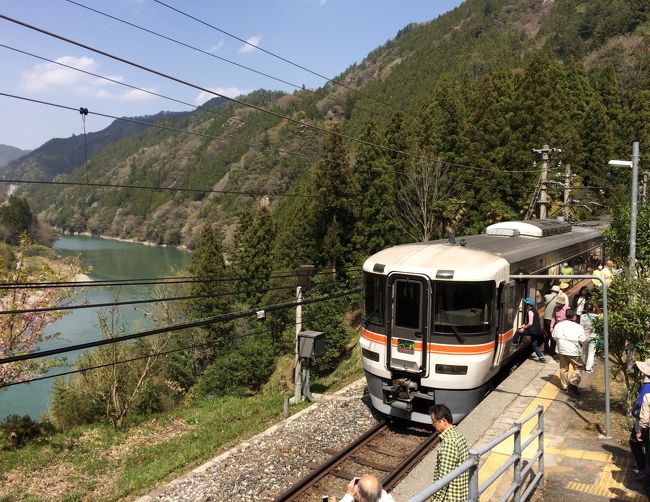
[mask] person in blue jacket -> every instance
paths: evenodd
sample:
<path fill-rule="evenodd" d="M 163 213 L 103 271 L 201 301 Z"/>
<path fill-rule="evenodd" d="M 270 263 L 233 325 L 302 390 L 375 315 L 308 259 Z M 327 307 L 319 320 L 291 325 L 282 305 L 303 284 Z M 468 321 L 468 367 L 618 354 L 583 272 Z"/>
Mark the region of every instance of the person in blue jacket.
<path fill-rule="evenodd" d="M 629 442 L 631 450 L 637 465 L 637 474 L 634 476 L 636 480 L 642 480 L 646 474 L 646 454 L 643 441 L 638 439 L 637 433 L 639 430 L 639 415 L 641 407 L 643 403 L 644 396 L 650 392 L 650 358 L 643 361 L 637 361 L 636 364 L 638 368 L 644 376 L 644 380 L 641 387 L 633 409 L 632 414 L 636 420 L 632 430 Z"/>

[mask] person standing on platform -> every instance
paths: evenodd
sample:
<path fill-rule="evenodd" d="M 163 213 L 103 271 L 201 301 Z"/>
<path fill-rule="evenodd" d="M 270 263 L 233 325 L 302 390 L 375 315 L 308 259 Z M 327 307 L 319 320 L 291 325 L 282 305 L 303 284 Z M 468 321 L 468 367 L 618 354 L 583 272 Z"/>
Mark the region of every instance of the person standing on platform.
<path fill-rule="evenodd" d="M 559 295 L 565 299 L 565 303 L 567 306 L 570 305 L 570 302 L 567 294 L 566 293 L 570 285 L 568 282 L 562 281 L 559 286 L 561 291 Z"/>
<path fill-rule="evenodd" d="M 556 303 L 555 301 L 560 291 L 558 284 L 551 287 L 551 292 L 544 296 L 545 308 L 543 316 L 544 340 L 544 352 L 546 355 L 553 356 L 556 354 L 555 340 L 551 337 L 551 321 Z"/>
<path fill-rule="evenodd" d="M 452 414 L 448 407 L 443 404 L 435 404 L 430 408 L 429 413 L 433 426 L 440 436 L 440 440 L 434 474 L 434 482 L 442 478 L 465 462 L 468 457 L 468 447 L 465 439 L 453 425 Z M 431 502 L 464 502 L 468 500 L 469 482 L 468 472 L 464 472 L 432 496 Z"/>
<path fill-rule="evenodd" d="M 615 266 L 614 262 L 611 260 L 607 260 L 605 267 L 601 271 L 601 277 L 608 287 L 610 286 L 613 279 Z"/>
<path fill-rule="evenodd" d="M 637 361 L 636 364 L 638 368 L 644 376 L 644 379 L 638 394 L 632 413 L 633 417 L 636 419 L 630 435 L 629 444 L 637 466 L 637 471 L 634 477 L 635 480 L 639 481 L 646 477 L 646 459 L 647 451 L 643 442 L 640 414 L 644 401 L 644 397 L 650 393 L 650 358 L 643 361 Z M 648 419 L 644 417 L 644 424 Z"/>
<path fill-rule="evenodd" d="M 585 364 L 585 373 L 592 373 L 596 349 L 596 339 L 597 335 L 593 326 L 593 320 L 600 315 L 600 310 L 597 304 L 591 303 L 583 314 L 579 317 L 579 323 L 583 328 L 588 339 L 588 343 L 586 343 L 583 349 L 583 360 Z"/>
<path fill-rule="evenodd" d="M 576 318 L 576 312 L 569 309 L 566 313 L 566 320 L 561 321 L 554 326 L 552 336 L 556 340 L 560 363 L 560 381 L 562 390 L 571 392 L 575 394 L 580 394 L 579 385 L 581 378 L 581 371 L 584 367 L 582 360 L 582 347 L 587 342 L 587 337 L 583 328 L 575 322 Z M 573 372 L 570 375 L 570 366 Z"/>
<path fill-rule="evenodd" d="M 555 305 L 553 313 L 551 319 L 550 328 L 552 333 L 556 324 L 566 319 L 566 313 L 568 309 L 568 304 L 565 299 L 565 295 L 559 293 L 555 301 Z"/>
<path fill-rule="evenodd" d="M 525 324 L 521 325 L 513 338 L 513 342 L 516 346 L 522 336 L 530 336 L 533 349 L 537 357 L 539 362 L 545 362 L 545 357 L 540 347 L 543 343 L 543 331 L 538 312 L 535 306 L 535 302 L 532 298 L 528 297 L 524 299 L 525 310 L 524 319 L 526 320 Z"/>
<path fill-rule="evenodd" d="M 602 263 L 598 263 L 597 267 L 594 269 L 592 275 L 596 277 L 601 277 L 602 273 L 603 266 Z M 592 279 L 593 284 L 597 287 L 602 287 L 602 285 L 600 281 L 596 279 Z"/>
<path fill-rule="evenodd" d="M 589 289 L 585 286 L 580 288 L 579 293 L 574 296 L 572 303 L 572 309 L 576 311 L 576 315 L 577 315 L 579 319 L 585 309 L 586 305 L 587 298 L 589 293 Z"/>

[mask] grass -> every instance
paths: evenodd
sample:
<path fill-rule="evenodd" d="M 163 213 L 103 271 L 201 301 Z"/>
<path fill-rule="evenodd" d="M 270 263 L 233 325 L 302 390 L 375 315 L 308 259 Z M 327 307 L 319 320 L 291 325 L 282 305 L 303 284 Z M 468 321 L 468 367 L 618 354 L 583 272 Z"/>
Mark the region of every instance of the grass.
<path fill-rule="evenodd" d="M 106 424 L 78 427 L 34 442 L 21 449 L 0 452 L 0 474 L 4 478 L 0 488 L 0 501 L 25 500 L 112 500 L 143 493 L 209 459 L 282 419 L 283 395 L 267 393 L 248 397 L 229 397 L 202 401 L 156 417 L 124 431 L 116 431 Z M 67 466 L 66 475 L 58 488 L 55 481 L 57 468 Z M 48 479 L 47 492 L 34 488 L 37 478 Z M 16 474 L 19 468 L 20 474 L 5 478 L 12 471 Z M 294 406 L 294 412 L 306 405 Z"/>

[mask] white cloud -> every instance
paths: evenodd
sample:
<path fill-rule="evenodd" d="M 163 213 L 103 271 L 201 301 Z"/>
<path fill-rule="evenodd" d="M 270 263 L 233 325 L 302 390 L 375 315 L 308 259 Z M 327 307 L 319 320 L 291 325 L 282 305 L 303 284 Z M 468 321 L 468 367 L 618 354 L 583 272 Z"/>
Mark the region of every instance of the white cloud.
<path fill-rule="evenodd" d="M 207 52 L 214 54 L 222 48 L 224 44 L 223 40 L 219 40 L 219 42 L 218 43 L 211 46 L 207 49 Z"/>
<path fill-rule="evenodd" d="M 225 87 L 209 88 L 214 92 L 225 96 L 233 98 L 238 96 L 247 94 L 252 91 L 244 89 L 232 86 L 233 87 Z M 199 106 L 211 99 L 217 97 L 213 94 L 202 91 L 195 99 L 195 105 Z"/>
<path fill-rule="evenodd" d="M 251 44 L 257 46 L 260 42 L 262 38 L 262 34 L 257 34 L 259 35 L 254 35 L 250 37 L 246 40 L 247 44 L 244 44 L 239 50 L 239 53 L 247 53 L 251 52 L 256 49 L 255 48 L 248 44 Z"/>
<path fill-rule="evenodd" d="M 136 89 L 126 89 L 113 82 L 81 73 L 69 68 L 63 67 L 54 63 L 40 63 L 35 65 L 23 75 L 22 85 L 25 90 L 35 92 L 63 92 L 69 95 L 88 97 L 104 100 L 121 101 L 142 101 L 157 97 Z M 99 64 L 93 59 L 88 57 L 79 57 L 66 56 L 56 59 L 57 62 L 89 72 L 98 73 Z M 124 77 L 120 75 L 107 75 L 107 77 L 117 82 L 124 82 Z M 151 92 L 156 92 L 156 88 L 149 88 Z"/>
<path fill-rule="evenodd" d="M 81 73 L 75 71 L 52 63 L 40 63 L 35 65 L 23 75 L 23 82 L 24 88 L 30 91 L 41 91 L 47 89 L 55 89 L 72 88 L 89 79 Z M 91 58 L 85 57 L 76 58 L 71 56 L 64 56 L 55 61 L 87 71 L 96 71 L 97 67 L 97 63 Z"/>

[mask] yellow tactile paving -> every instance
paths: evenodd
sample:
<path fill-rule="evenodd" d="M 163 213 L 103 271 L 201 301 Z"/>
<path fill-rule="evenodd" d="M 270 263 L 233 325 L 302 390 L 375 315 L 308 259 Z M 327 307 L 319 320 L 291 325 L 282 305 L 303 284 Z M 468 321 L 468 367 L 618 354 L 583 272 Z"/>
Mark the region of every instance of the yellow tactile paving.
<path fill-rule="evenodd" d="M 623 484 L 631 468 L 629 460 L 622 459 L 615 464 L 612 455 L 602 452 L 597 452 L 585 450 L 560 448 L 549 443 L 545 437 L 544 446 L 546 455 L 561 456 L 599 462 L 603 464 L 595 483 L 590 485 L 573 482 L 567 484 L 566 489 L 604 497 L 616 496 L 618 500 L 642 501 L 647 499 L 639 493 L 630 493 Z M 508 439 L 495 447 L 491 452 L 481 467 L 479 473 L 479 486 L 483 483 L 500 467 L 507 461 L 513 451 L 514 439 Z M 529 415 L 541 404 L 546 410 L 559 393 L 559 371 L 553 375 L 549 381 L 521 414 L 519 420 Z M 537 424 L 537 419 L 533 418 L 522 427 L 522 443 L 526 441 Z M 523 459 L 531 459 L 536 453 L 539 444 L 535 439 L 522 453 Z M 491 500 L 500 482 L 496 481 L 481 496 L 482 501 Z M 501 478 L 512 479 L 512 469 L 508 469 Z"/>

